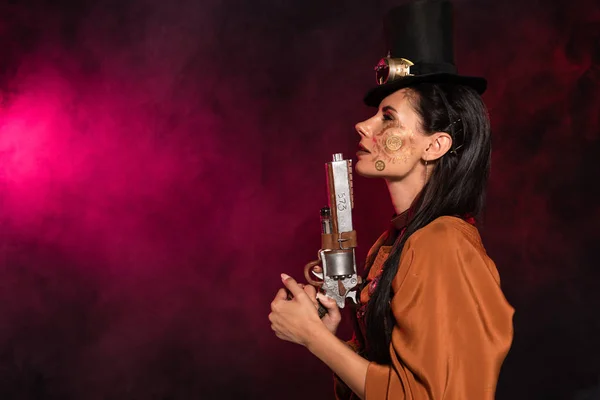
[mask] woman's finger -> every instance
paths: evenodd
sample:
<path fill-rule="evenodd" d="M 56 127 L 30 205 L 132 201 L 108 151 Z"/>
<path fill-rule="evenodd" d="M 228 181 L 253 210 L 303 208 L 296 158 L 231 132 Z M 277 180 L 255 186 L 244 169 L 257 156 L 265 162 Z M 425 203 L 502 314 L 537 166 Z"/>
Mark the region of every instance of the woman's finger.
<path fill-rule="evenodd" d="M 335 321 L 341 320 L 341 314 L 337 302 L 333 299 L 319 292 L 316 297 L 322 305 L 326 308 L 330 318 Z"/>
<path fill-rule="evenodd" d="M 312 298 L 316 298 L 316 293 L 317 295 L 316 289 L 314 286 L 310 285 L 305 285 L 304 288 L 303 287 L 305 293 L 312 299 Z"/>
<path fill-rule="evenodd" d="M 318 307 L 318 303 L 316 298 L 317 296 L 316 288 L 314 286 L 310 285 L 306 285 L 304 288 L 304 291 L 316 307 Z"/>
<path fill-rule="evenodd" d="M 294 298 L 297 298 L 305 294 L 303 289 L 299 287 L 298 283 L 295 280 L 295 279 L 285 274 L 281 274 L 282 281 L 286 288 L 290 291 Z"/>
<path fill-rule="evenodd" d="M 276 294 L 274 301 L 277 300 L 287 300 L 288 294 L 287 290 L 284 288 L 280 288 Z"/>
<path fill-rule="evenodd" d="M 289 300 L 288 295 L 288 291 L 284 288 L 280 288 L 282 289 L 279 289 L 270 305 L 271 306 L 271 310 L 273 311 L 279 308 L 279 307 L 282 303 L 282 301 L 286 301 Z"/>

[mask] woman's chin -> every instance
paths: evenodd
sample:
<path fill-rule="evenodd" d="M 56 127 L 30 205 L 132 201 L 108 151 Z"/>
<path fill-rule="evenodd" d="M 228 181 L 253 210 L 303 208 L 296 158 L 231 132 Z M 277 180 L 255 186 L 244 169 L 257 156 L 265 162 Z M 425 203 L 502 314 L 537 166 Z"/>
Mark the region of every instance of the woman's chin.
<path fill-rule="evenodd" d="M 379 177 L 380 175 L 373 165 L 369 165 L 363 160 L 359 159 L 356 163 L 354 169 L 356 173 L 364 177 L 370 178 L 373 177 Z"/>

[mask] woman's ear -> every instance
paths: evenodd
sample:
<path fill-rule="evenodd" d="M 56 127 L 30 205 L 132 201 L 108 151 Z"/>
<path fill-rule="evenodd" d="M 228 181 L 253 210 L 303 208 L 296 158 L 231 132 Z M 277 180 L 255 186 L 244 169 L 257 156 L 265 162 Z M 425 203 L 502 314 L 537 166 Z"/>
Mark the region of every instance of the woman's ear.
<path fill-rule="evenodd" d="M 430 161 L 434 161 L 438 159 L 448 152 L 452 147 L 452 137 L 448 133 L 444 132 L 436 132 L 428 137 L 429 142 L 429 146 L 425 149 L 422 156 L 423 160 Z"/>

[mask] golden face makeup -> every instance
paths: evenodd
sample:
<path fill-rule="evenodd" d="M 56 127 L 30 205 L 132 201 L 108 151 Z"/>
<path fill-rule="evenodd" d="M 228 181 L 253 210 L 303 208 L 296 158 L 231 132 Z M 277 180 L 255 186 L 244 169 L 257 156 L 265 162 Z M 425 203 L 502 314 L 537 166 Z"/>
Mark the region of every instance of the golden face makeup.
<path fill-rule="evenodd" d="M 397 119 L 386 119 L 381 130 L 373 136 L 372 154 L 374 155 L 374 162 L 381 160 L 393 164 L 403 162 L 407 162 L 414 150 L 414 133 L 410 130 L 401 125 Z"/>
<path fill-rule="evenodd" d="M 397 151 L 402 147 L 403 143 L 403 142 L 400 136 L 396 135 L 391 135 L 386 139 L 384 148 L 388 151 L 393 152 Z"/>
<path fill-rule="evenodd" d="M 356 169 L 360 175 L 372 177 L 382 177 L 393 180 L 402 179 L 416 170 L 415 167 L 420 160 L 420 152 L 423 145 L 423 135 L 420 131 L 421 123 L 418 115 L 413 108 L 409 94 L 405 88 L 393 93 L 381 102 L 380 107 L 372 117 L 356 124 L 356 129 L 361 138 L 359 148 L 366 150 L 357 152 L 358 159 Z"/>

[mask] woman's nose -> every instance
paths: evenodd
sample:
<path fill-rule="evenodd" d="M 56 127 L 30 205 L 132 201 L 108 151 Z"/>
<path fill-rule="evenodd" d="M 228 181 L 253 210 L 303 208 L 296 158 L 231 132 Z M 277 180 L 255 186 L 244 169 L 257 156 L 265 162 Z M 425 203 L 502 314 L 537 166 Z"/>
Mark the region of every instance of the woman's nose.
<path fill-rule="evenodd" d="M 361 122 L 360 122 L 355 125 L 355 128 L 359 135 L 363 137 L 369 137 L 368 129 L 365 123 L 365 121 Z"/>

